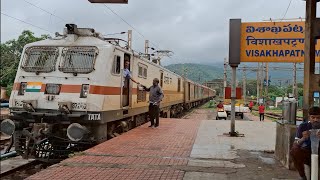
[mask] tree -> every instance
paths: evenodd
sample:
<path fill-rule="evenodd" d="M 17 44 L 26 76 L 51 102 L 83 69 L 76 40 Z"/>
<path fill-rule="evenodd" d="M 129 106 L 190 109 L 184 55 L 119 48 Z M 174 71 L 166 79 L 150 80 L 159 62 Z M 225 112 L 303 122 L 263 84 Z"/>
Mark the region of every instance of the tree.
<path fill-rule="evenodd" d="M 299 83 L 297 84 L 298 90 L 298 96 L 303 96 L 303 83 Z"/>
<path fill-rule="evenodd" d="M 42 35 L 39 37 L 35 37 L 33 32 L 32 32 L 28 30 L 24 30 L 17 40 L 13 39 L 1 44 L 0 46 L 1 60 L 0 75 L 1 79 L 0 81 L 0 85 L 4 87 L 8 87 L 7 92 L 9 95 L 11 92 L 12 84 L 13 84 L 20 59 L 23 48 L 25 45 L 33 42 L 43 40 L 49 37 L 47 36 L 49 35 Z"/>
<path fill-rule="evenodd" d="M 256 80 L 250 80 L 252 79 L 248 80 L 247 79 L 246 88 L 247 93 L 248 91 L 247 95 L 251 95 L 249 96 L 253 95 L 256 96 L 257 94 L 257 84 Z"/>

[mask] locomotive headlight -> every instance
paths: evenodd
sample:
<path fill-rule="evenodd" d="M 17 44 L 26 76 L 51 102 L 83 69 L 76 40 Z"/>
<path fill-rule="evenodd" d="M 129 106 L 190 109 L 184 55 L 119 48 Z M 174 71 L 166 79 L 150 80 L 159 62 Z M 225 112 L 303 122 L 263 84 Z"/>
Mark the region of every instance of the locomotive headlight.
<path fill-rule="evenodd" d="M 59 84 L 46 84 L 45 94 L 59 95 L 58 94 L 60 93 L 61 85 Z"/>
<path fill-rule="evenodd" d="M 83 138 L 85 134 L 89 133 L 89 131 L 86 127 L 81 125 L 78 123 L 73 123 L 69 125 L 67 129 L 67 135 L 70 140 L 75 141 L 79 141 Z"/>
<path fill-rule="evenodd" d="M 19 92 L 18 90 L 18 95 L 24 95 L 27 87 L 27 82 L 21 82 L 20 85 Z"/>
<path fill-rule="evenodd" d="M 87 96 L 89 93 L 89 84 L 82 84 L 81 93 L 80 94 L 80 98 L 87 98 Z"/>

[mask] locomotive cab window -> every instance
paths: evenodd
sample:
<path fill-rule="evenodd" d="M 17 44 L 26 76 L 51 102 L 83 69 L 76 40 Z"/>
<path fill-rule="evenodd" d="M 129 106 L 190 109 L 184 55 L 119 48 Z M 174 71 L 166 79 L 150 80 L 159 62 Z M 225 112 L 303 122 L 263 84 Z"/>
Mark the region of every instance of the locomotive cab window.
<path fill-rule="evenodd" d="M 121 60 L 121 57 L 116 55 L 115 57 L 114 55 L 114 59 L 112 69 L 112 73 L 116 75 L 120 75 Z"/>
<path fill-rule="evenodd" d="M 59 67 L 59 70 L 65 73 L 82 73 L 84 74 L 92 72 L 94 70 L 94 66 L 96 58 L 98 54 L 98 49 L 95 47 L 68 47 L 63 49 L 62 54 L 62 59 L 61 63 Z"/>
<path fill-rule="evenodd" d="M 24 59 L 24 61 L 21 67 L 24 71 L 29 72 L 51 72 L 55 70 L 55 67 L 56 63 L 59 53 L 59 49 L 55 47 L 30 47 L 25 50 Z"/>

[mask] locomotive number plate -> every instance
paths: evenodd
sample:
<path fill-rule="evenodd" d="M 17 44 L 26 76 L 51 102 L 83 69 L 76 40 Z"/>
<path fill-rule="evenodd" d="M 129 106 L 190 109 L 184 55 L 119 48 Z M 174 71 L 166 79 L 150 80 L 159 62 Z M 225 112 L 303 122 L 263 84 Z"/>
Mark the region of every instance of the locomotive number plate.
<path fill-rule="evenodd" d="M 86 104 L 84 103 L 72 103 L 72 109 L 86 109 Z"/>

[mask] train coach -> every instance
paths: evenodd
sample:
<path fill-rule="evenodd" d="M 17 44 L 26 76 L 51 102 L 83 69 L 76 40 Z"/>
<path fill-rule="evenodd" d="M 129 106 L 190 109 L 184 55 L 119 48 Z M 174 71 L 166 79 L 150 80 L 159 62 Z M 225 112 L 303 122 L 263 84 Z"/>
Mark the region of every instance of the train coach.
<path fill-rule="evenodd" d="M 153 78 L 159 78 L 164 94 L 164 98 L 160 106 L 162 117 L 175 117 L 185 109 L 189 109 L 202 103 L 215 96 L 215 91 L 209 88 L 178 75 L 160 66 L 159 61 L 151 61 L 134 52 L 128 46 L 123 47 L 103 37 L 92 28 L 78 28 L 73 24 L 67 24 L 63 34 L 56 37 L 32 43 L 25 46 L 21 57 L 9 103 L 10 109 L 10 119 L 4 120 L 1 124 L 1 131 L 6 134 L 12 135 L 14 139 L 15 150 L 25 158 L 31 157 L 43 161 L 55 162 L 67 157 L 69 153 L 80 151 L 118 135 L 142 124 L 148 121 L 148 93 L 136 84 L 123 78 L 124 59 L 130 60 L 130 70 L 134 79 L 147 86 L 152 84 Z"/>

